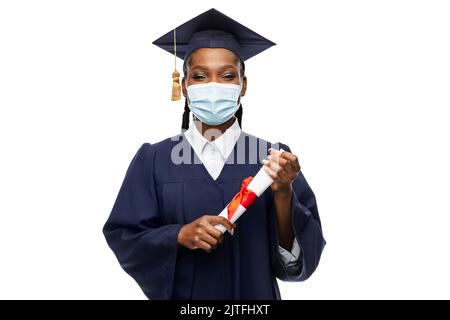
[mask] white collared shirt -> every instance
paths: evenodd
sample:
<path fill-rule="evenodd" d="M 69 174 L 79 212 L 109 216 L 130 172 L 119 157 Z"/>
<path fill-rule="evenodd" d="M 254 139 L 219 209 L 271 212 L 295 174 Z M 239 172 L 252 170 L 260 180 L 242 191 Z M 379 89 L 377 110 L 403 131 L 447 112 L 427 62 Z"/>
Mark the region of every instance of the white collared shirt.
<path fill-rule="evenodd" d="M 184 135 L 193 149 L 197 156 L 213 179 L 216 180 L 219 176 L 224 166 L 226 161 L 233 149 L 241 133 L 241 129 L 236 118 L 231 126 L 222 134 L 213 141 L 210 141 L 201 134 L 192 120 L 190 123 L 189 128 L 184 133 Z M 294 240 L 291 252 L 279 246 L 279 252 L 282 260 L 286 268 L 289 272 L 294 274 L 298 272 L 299 264 L 300 248 L 296 238 Z M 211 135 L 215 135 L 213 131 Z"/>

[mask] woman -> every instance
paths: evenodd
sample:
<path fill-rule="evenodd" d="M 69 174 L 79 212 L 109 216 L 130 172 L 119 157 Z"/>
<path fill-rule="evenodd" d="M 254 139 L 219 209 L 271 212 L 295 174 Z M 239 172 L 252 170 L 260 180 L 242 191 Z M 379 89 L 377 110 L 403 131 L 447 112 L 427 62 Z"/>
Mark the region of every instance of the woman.
<path fill-rule="evenodd" d="M 153 43 L 169 51 L 177 50 L 176 55 L 184 59 L 184 75 L 181 86 L 186 102 L 182 126 L 184 133 L 155 144 L 143 144 L 130 164 L 118 196 L 104 230 L 105 237 L 125 271 L 135 279 L 149 299 L 281 299 L 276 278 L 287 281 L 301 281 L 307 279 L 317 267 L 325 241 L 323 237 L 315 197 L 300 170 L 298 159 L 285 144 L 275 145 L 241 131 L 242 115 L 241 100 L 247 89 L 244 61 L 271 46 L 271 42 L 215 10 L 211 9 L 177 28 L 177 36 L 170 32 Z M 275 182 L 263 193 L 234 225 L 218 215 L 240 189 L 242 180 L 257 173 L 262 165 Z M 224 226 L 229 231 L 224 234 L 215 228 L 216 224 Z M 192 110 L 193 119 L 189 125 L 189 115 Z M 175 49 L 169 44 L 177 39 Z"/>

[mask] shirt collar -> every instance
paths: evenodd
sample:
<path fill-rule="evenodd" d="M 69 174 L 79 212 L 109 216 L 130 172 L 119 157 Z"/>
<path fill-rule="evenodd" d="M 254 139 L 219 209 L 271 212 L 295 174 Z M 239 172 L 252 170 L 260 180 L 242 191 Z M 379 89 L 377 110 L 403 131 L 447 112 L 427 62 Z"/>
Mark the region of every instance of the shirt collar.
<path fill-rule="evenodd" d="M 235 120 L 231 126 L 218 138 L 211 142 L 206 139 L 199 131 L 192 120 L 191 121 L 188 129 L 184 133 L 186 138 L 198 156 L 201 155 L 206 144 L 212 144 L 216 146 L 224 159 L 227 159 L 239 137 L 241 133 L 241 129 L 239 125 L 236 116 Z"/>

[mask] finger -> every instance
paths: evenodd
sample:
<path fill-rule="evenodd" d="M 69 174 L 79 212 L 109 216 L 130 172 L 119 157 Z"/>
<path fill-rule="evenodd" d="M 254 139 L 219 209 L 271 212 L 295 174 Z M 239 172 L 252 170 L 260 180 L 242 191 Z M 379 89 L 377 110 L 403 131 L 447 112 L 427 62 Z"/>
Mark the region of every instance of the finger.
<path fill-rule="evenodd" d="M 276 173 L 277 173 L 283 169 L 282 167 L 278 161 L 271 160 L 269 163 L 270 165 L 269 167 Z"/>
<path fill-rule="evenodd" d="M 300 167 L 299 163 L 298 158 L 297 156 L 291 153 L 284 151 L 283 151 L 280 156 L 282 158 L 287 160 L 292 164 L 296 172 L 300 171 Z"/>
<path fill-rule="evenodd" d="M 298 163 L 294 163 L 290 160 L 280 157 L 278 159 L 278 164 L 289 172 L 290 171 L 297 173 L 300 171 L 300 167 Z"/>
<path fill-rule="evenodd" d="M 290 176 L 290 174 L 288 172 L 284 170 L 280 170 L 277 174 L 279 178 L 279 180 L 283 183 L 287 183 L 291 181 Z"/>
<path fill-rule="evenodd" d="M 283 151 L 282 153 L 281 151 L 280 157 L 291 161 L 294 162 L 298 161 L 298 160 L 297 156 L 289 152 L 285 151 Z"/>
<path fill-rule="evenodd" d="M 277 182 L 283 184 L 291 182 L 296 176 L 296 174 L 291 173 L 286 170 L 275 163 L 270 162 L 270 168 L 268 165 L 264 165 L 263 167 L 268 174 Z M 274 167 L 277 167 L 277 170 L 274 170 Z"/>
<path fill-rule="evenodd" d="M 211 236 L 218 240 L 222 235 L 222 232 L 220 231 L 212 225 L 210 224 L 207 226 L 205 226 L 205 231 Z"/>
<path fill-rule="evenodd" d="M 215 225 L 220 224 L 224 226 L 230 233 L 233 228 L 233 225 L 225 218 L 221 216 L 207 216 L 207 220 L 211 225 Z"/>
<path fill-rule="evenodd" d="M 266 167 L 270 168 L 273 172 L 277 173 L 281 168 L 278 163 L 277 163 L 271 159 L 272 160 L 263 160 L 262 162 Z"/>
<path fill-rule="evenodd" d="M 293 171 L 297 173 L 300 172 L 301 168 L 301 167 L 298 162 L 295 162 L 295 163 L 291 161 L 288 162 L 290 166 L 291 166 Z"/>
<path fill-rule="evenodd" d="M 297 176 L 299 171 L 297 171 L 291 161 L 282 158 L 278 158 L 279 162 L 274 164 L 271 160 L 264 163 L 269 167 L 281 177 L 281 178 L 289 180 L 293 180 Z M 283 171 L 286 173 L 281 173 Z"/>
<path fill-rule="evenodd" d="M 296 176 L 298 174 L 297 173 L 290 162 L 290 161 L 280 158 L 278 163 L 271 161 L 267 162 L 266 165 L 276 173 L 279 177 L 283 178 L 287 178 L 291 176 L 292 175 Z"/>
<path fill-rule="evenodd" d="M 268 166 L 272 166 L 271 162 L 272 163 L 276 164 L 275 166 L 274 164 L 272 169 L 276 172 L 280 169 L 277 168 L 281 167 L 287 171 L 291 171 L 290 170 L 297 172 L 296 167 L 298 167 L 298 164 L 293 164 L 290 160 L 283 158 L 278 155 L 270 155 L 268 156 L 269 162 L 262 161 L 266 164 L 271 164 Z"/>
<path fill-rule="evenodd" d="M 196 246 L 196 247 L 204 250 L 208 252 L 211 252 L 213 247 L 209 244 L 206 242 L 202 240 L 199 240 Z"/>
<path fill-rule="evenodd" d="M 266 166 L 263 166 L 263 168 L 267 174 L 271 177 L 273 178 L 271 179 L 277 180 L 278 178 L 277 172 L 276 174 L 272 169 Z"/>
<path fill-rule="evenodd" d="M 299 171 L 299 166 L 294 165 L 291 161 L 287 161 L 286 165 L 285 166 L 288 170 L 286 171 L 290 172 L 295 173 L 296 176 L 300 170 Z"/>
<path fill-rule="evenodd" d="M 200 235 L 200 239 L 206 242 L 212 246 L 213 247 L 214 247 L 219 243 L 218 239 L 215 238 L 207 233 Z"/>
<path fill-rule="evenodd" d="M 272 153 L 267 156 L 268 159 L 277 163 L 279 162 L 279 155 L 276 153 Z"/>
<path fill-rule="evenodd" d="M 298 176 L 298 172 L 289 172 L 288 175 L 288 177 L 290 181 L 294 181 L 297 177 Z"/>
<path fill-rule="evenodd" d="M 281 166 L 285 166 L 291 163 L 293 163 L 289 160 L 284 158 L 282 158 L 277 155 L 269 155 L 268 157 L 268 161 L 264 160 L 261 162 L 266 163 L 267 163 L 269 161 L 271 162 L 279 164 Z"/>
<path fill-rule="evenodd" d="M 209 220 L 210 218 L 208 217 L 214 217 L 212 216 L 204 216 L 201 218 L 203 218 L 199 223 L 199 224 L 203 231 L 208 233 L 212 236 L 216 238 L 219 238 L 222 233 L 222 232 L 215 228 L 214 227 L 210 222 Z"/>
<path fill-rule="evenodd" d="M 269 154 L 274 155 L 280 153 L 281 153 L 280 150 L 272 148 L 269 148 L 268 150 Z"/>
<path fill-rule="evenodd" d="M 278 160 L 278 164 L 287 171 L 295 171 L 295 169 L 293 163 L 291 161 L 281 157 L 279 157 Z"/>

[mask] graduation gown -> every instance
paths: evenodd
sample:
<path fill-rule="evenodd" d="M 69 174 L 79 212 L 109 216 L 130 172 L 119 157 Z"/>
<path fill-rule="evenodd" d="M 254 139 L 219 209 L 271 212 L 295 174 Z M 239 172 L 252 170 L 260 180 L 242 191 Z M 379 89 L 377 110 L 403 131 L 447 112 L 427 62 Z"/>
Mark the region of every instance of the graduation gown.
<path fill-rule="evenodd" d="M 123 268 L 138 284 L 149 299 L 281 299 L 276 278 L 286 281 L 301 281 L 310 277 L 317 267 L 325 242 L 323 236 L 315 196 L 301 172 L 293 183 L 292 208 L 292 224 L 295 236 L 301 248 L 299 274 L 289 274 L 280 257 L 272 191 L 269 187 L 239 219 L 233 237 L 226 231 L 223 242 L 211 254 L 200 249 L 191 250 L 177 244 L 178 233 L 182 226 L 206 214 L 218 215 L 240 189 L 242 180 L 257 173 L 261 166 L 260 160 L 266 157 L 270 143 L 242 132 L 219 176 L 216 180 L 212 178 L 182 134 L 154 144 L 145 143 L 139 149 L 130 164 L 109 218 L 104 226 L 103 231 L 108 244 Z M 174 155 L 182 157 L 183 161 L 172 161 Z M 245 159 L 236 157 L 245 150 Z M 280 148 L 290 151 L 288 146 L 280 144 Z"/>

